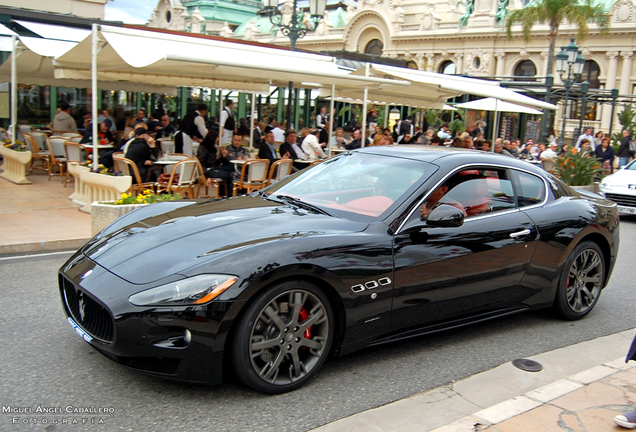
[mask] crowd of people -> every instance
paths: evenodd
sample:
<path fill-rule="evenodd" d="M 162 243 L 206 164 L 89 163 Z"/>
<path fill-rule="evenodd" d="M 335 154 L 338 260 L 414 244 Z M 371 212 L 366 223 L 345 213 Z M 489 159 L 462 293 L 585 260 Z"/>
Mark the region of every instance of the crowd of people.
<path fill-rule="evenodd" d="M 249 122 L 246 118 L 235 119 L 233 102 L 228 99 L 218 120 L 208 114 L 208 106 L 202 103 L 183 117 L 177 127 L 172 116 L 138 110 L 135 114 L 126 111 L 116 122 L 107 109 L 100 110 L 97 117 L 99 139 L 102 144 L 112 144 L 114 148 L 100 150 L 100 162 L 111 170 L 113 166 L 112 154 L 121 151 L 136 164 L 144 181 L 153 181 L 161 169 L 152 162 L 162 155 L 158 139 L 174 139 L 175 153 L 181 153 L 190 157 L 197 156 L 209 179 L 220 179 L 229 183 L 239 176 L 232 161 L 250 158 L 248 147 L 250 133 Z M 496 138 L 494 144 L 485 137 L 485 122 L 479 120 L 468 130 L 452 134 L 447 123 L 423 130 L 409 116 L 395 123 L 393 130 L 376 125 L 365 139 L 364 146 L 403 144 L 417 144 L 466 148 L 492 152 L 541 164 L 544 168 L 551 170 L 555 159 L 569 150 L 568 145 L 559 146 L 553 129 L 548 132 L 547 145 L 529 139 L 523 144 L 520 139 L 511 140 Z M 314 119 L 315 128 L 304 127 L 297 131 L 274 118 L 253 122 L 253 147 L 258 153 L 258 158 L 268 160 L 272 163 L 279 159 L 292 159 L 294 171 L 306 167 L 306 162 L 326 158 L 331 150 L 351 150 L 363 147 L 361 127 L 355 121 L 334 129 L 331 140 L 329 134 L 333 113 L 328 113 L 323 105 Z M 606 174 L 613 172 L 615 159 L 618 158 L 618 166 L 625 166 L 634 156 L 634 143 L 628 131 L 623 131 L 623 137 L 616 153 L 609 137 L 601 131 L 595 132 L 587 127 L 572 146 L 578 151 L 597 158 Z M 82 143 L 92 142 L 92 114 L 86 113 L 76 121 L 70 114 L 70 105 L 62 102 L 52 122 L 52 129 L 83 132 Z"/>

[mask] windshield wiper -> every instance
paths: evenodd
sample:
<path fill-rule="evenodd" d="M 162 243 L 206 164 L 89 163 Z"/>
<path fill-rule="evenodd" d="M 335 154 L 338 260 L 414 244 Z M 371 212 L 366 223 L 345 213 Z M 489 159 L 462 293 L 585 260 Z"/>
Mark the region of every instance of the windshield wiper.
<path fill-rule="evenodd" d="M 282 195 L 276 194 L 276 198 L 288 203 L 291 203 L 299 207 L 322 214 L 329 216 L 333 216 L 332 214 L 323 209 L 319 207 L 301 200 L 302 199 L 295 197 L 286 195 Z"/>

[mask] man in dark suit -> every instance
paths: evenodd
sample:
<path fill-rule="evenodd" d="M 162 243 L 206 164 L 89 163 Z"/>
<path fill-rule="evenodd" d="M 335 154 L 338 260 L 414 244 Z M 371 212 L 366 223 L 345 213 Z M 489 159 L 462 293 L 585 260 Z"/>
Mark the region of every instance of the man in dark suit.
<path fill-rule="evenodd" d="M 293 160 L 294 160 L 293 171 L 304 169 L 307 165 L 301 163 L 297 163 L 296 160 L 303 160 L 307 159 L 307 155 L 303 151 L 301 147 L 297 143 L 297 133 L 293 130 L 288 130 L 285 134 L 285 142 L 280 146 L 279 151 L 280 154 L 285 155 Z"/>
<path fill-rule="evenodd" d="M 263 141 L 264 136 L 263 135 L 263 131 L 261 131 L 258 120 L 255 119 L 253 123 L 253 147 L 259 149 L 260 149 L 261 144 Z"/>
<path fill-rule="evenodd" d="M 270 131 L 265 133 L 264 139 L 259 149 L 258 156 L 259 159 L 267 159 L 270 161 L 270 165 L 278 159 L 275 147 L 274 146 L 274 135 L 272 131 Z"/>

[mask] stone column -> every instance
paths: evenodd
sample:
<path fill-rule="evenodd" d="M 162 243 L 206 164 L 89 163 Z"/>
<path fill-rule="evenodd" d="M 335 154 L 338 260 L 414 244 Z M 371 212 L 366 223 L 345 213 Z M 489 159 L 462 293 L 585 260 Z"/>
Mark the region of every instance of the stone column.
<path fill-rule="evenodd" d="M 499 77 L 500 76 L 504 76 L 505 74 L 505 68 L 504 70 L 505 62 L 505 55 L 507 55 L 503 52 L 495 52 L 494 55 L 496 59 L 496 68 L 495 75 Z"/>
<path fill-rule="evenodd" d="M 611 91 L 616 85 L 618 58 L 619 53 L 615 51 L 611 51 L 606 54 L 608 62 L 608 66 L 605 83 L 605 91 Z M 611 114 L 612 108 L 610 104 L 605 104 L 602 108 L 601 124 L 601 128 L 606 134 L 609 130 L 609 127 L 611 119 Z"/>
<path fill-rule="evenodd" d="M 630 83 L 631 85 L 631 77 L 632 61 L 633 51 L 623 51 L 619 53 L 623 59 L 620 86 L 619 90 L 620 94 L 630 94 L 631 92 Z"/>
<path fill-rule="evenodd" d="M 462 53 L 458 53 L 454 55 L 454 58 L 456 66 L 456 74 L 460 76 L 463 72 L 463 58 L 464 54 Z"/>
<path fill-rule="evenodd" d="M 435 54 L 433 53 L 427 53 L 425 54 L 426 60 L 426 71 L 433 72 L 434 72 L 434 62 Z"/>

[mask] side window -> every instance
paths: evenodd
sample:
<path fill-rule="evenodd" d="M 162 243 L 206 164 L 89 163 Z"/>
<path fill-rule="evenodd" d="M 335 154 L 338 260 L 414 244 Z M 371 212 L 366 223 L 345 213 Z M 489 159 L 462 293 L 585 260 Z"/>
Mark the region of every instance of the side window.
<path fill-rule="evenodd" d="M 539 204 L 544 201 L 546 192 L 544 181 L 537 176 L 522 172 L 517 171 L 513 171 L 512 175 L 514 179 L 518 198 L 519 207 L 524 207 L 532 205 Z"/>
<path fill-rule="evenodd" d="M 449 189 L 440 202 L 445 203 L 459 203 L 463 208 L 467 217 L 482 215 L 515 208 L 515 203 L 512 183 L 508 177 L 506 170 L 490 169 L 479 169 L 464 170 L 452 176 L 446 183 Z"/>

